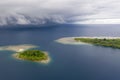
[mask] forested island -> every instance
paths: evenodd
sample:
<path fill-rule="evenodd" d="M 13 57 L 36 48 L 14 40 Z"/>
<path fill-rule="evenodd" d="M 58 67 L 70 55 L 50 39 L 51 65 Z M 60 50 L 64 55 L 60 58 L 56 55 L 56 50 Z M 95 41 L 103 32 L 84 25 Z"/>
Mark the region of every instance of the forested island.
<path fill-rule="evenodd" d="M 37 62 L 48 63 L 49 61 L 49 57 L 47 53 L 39 50 L 25 50 L 27 51 L 18 52 L 15 54 L 13 55 L 17 58 L 23 60 L 27 60 Z"/>
<path fill-rule="evenodd" d="M 79 38 L 75 38 L 73 39 L 77 42 L 82 42 L 91 44 L 101 46 L 110 47 L 115 48 L 119 48 L 120 50 L 120 38 L 81 38 L 77 37 Z"/>
<path fill-rule="evenodd" d="M 14 45 L 2 46 L 0 47 L 0 51 L 5 51 L 3 50 L 12 51 L 16 53 L 12 55 L 14 58 L 21 60 L 26 60 L 36 62 L 45 63 L 46 64 L 50 62 L 50 59 L 51 61 L 49 54 L 48 56 L 48 52 L 34 49 L 35 48 L 39 47 L 38 46 L 29 44 L 23 44 L 19 45 Z"/>

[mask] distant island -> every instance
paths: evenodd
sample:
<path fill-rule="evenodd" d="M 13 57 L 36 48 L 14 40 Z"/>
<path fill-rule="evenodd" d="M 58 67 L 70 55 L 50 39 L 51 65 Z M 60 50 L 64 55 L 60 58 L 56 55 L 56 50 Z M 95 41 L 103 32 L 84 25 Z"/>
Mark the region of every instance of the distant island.
<path fill-rule="evenodd" d="M 57 42 L 65 44 L 93 44 L 94 45 L 107 47 L 118 48 L 120 49 L 120 37 L 65 37 L 67 38 L 63 38 L 56 40 Z"/>
<path fill-rule="evenodd" d="M 48 63 L 50 59 L 49 58 L 48 53 L 45 52 L 40 50 L 25 50 L 27 51 L 17 52 L 18 53 L 14 54 L 14 57 L 18 58 L 16 59 L 27 60 L 37 62 Z"/>
<path fill-rule="evenodd" d="M 120 39 L 119 38 L 117 39 L 109 39 L 105 38 L 101 39 L 97 38 L 74 38 L 75 41 L 80 42 L 78 41 L 91 44 L 101 46 L 110 47 L 115 48 L 119 48 L 120 50 Z"/>

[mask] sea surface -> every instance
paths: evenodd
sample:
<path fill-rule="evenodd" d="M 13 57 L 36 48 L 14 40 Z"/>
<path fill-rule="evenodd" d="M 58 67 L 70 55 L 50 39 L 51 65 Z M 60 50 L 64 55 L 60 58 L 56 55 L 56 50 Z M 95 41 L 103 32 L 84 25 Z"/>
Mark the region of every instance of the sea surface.
<path fill-rule="evenodd" d="M 71 24 L 65 24 L 61 25 L 56 25 L 36 26 L 14 26 L 16 27 L 9 26 L 0 28 L 0 46 L 14 45 L 25 44 L 31 44 L 39 46 L 37 49 L 48 51 L 50 56 L 52 60 L 49 64 L 40 64 L 28 61 L 22 61 L 14 59 L 11 55 L 15 53 L 11 51 L 0 51 L 0 80 L 120 80 L 120 49 L 116 49 L 112 48 L 98 46 L 78 45 L 68 45 L 62 44 L 55 42 L 55 40 L 64 37 L 68 37 L 87 36 L 91 37 L 96 36 L 103 36 L 120 37 L 120 25 L 112 25 L 108 24 L 104 25 L 83 25 L 77 24 L 79 25 Z"/>

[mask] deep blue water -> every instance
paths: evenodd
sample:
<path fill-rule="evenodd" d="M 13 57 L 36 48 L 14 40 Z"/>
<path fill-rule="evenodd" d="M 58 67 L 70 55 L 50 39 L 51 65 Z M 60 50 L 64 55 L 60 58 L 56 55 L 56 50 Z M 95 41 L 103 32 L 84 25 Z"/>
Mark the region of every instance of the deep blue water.
<path fill-rule="evenodd" d="M 48 51 L 52 59 L 51 63 L 50 63 L 46 65 L 36 63 L 27 61 L 23 61 L 17 60 L 10 56 L 14 53 L 11 51 L 0 51 L 0 80 L 120 80 L 120 49 L 116 49 L 103 47 L 98 46 L 78 45 L 65 45 L 58 43 L 54 42 L 54 40 L 64 37 L 81 36 L 120 36 L 120 25 L 78 25 L 66 24 L 64 25 L 56 25 L 41 27 L 39 29 L 39 26 L 29 27 L 30 26 L 7 28 L 0 28 L 0 46 L 10 45 L 27 44 L 31 44 L 39 46 L 38 50 L 39 49 L 43 50 Z"/>

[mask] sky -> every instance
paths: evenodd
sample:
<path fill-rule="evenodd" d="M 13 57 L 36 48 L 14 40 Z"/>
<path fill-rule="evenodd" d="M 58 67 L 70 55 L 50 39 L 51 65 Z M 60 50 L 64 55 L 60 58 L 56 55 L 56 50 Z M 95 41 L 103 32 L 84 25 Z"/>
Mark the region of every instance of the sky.
<path fill-rule="evenodd" d="M 44 24 L 46 19 L 48 20 L 52 20 L 52 22 L 61 23 L 66 23 L 83 24 L 120 24 L 120 4 L 120 0 L 1 0 L 0 3 L 0 23 L 1 25 L 8 24 L 9 20 L 11 22 L 9 23 L 24 24 L 29 24 L 33 22 L 35 23 L 39 22 Z M 13 16 L 16 20 L 15 22 L 13 18 Z"/>

